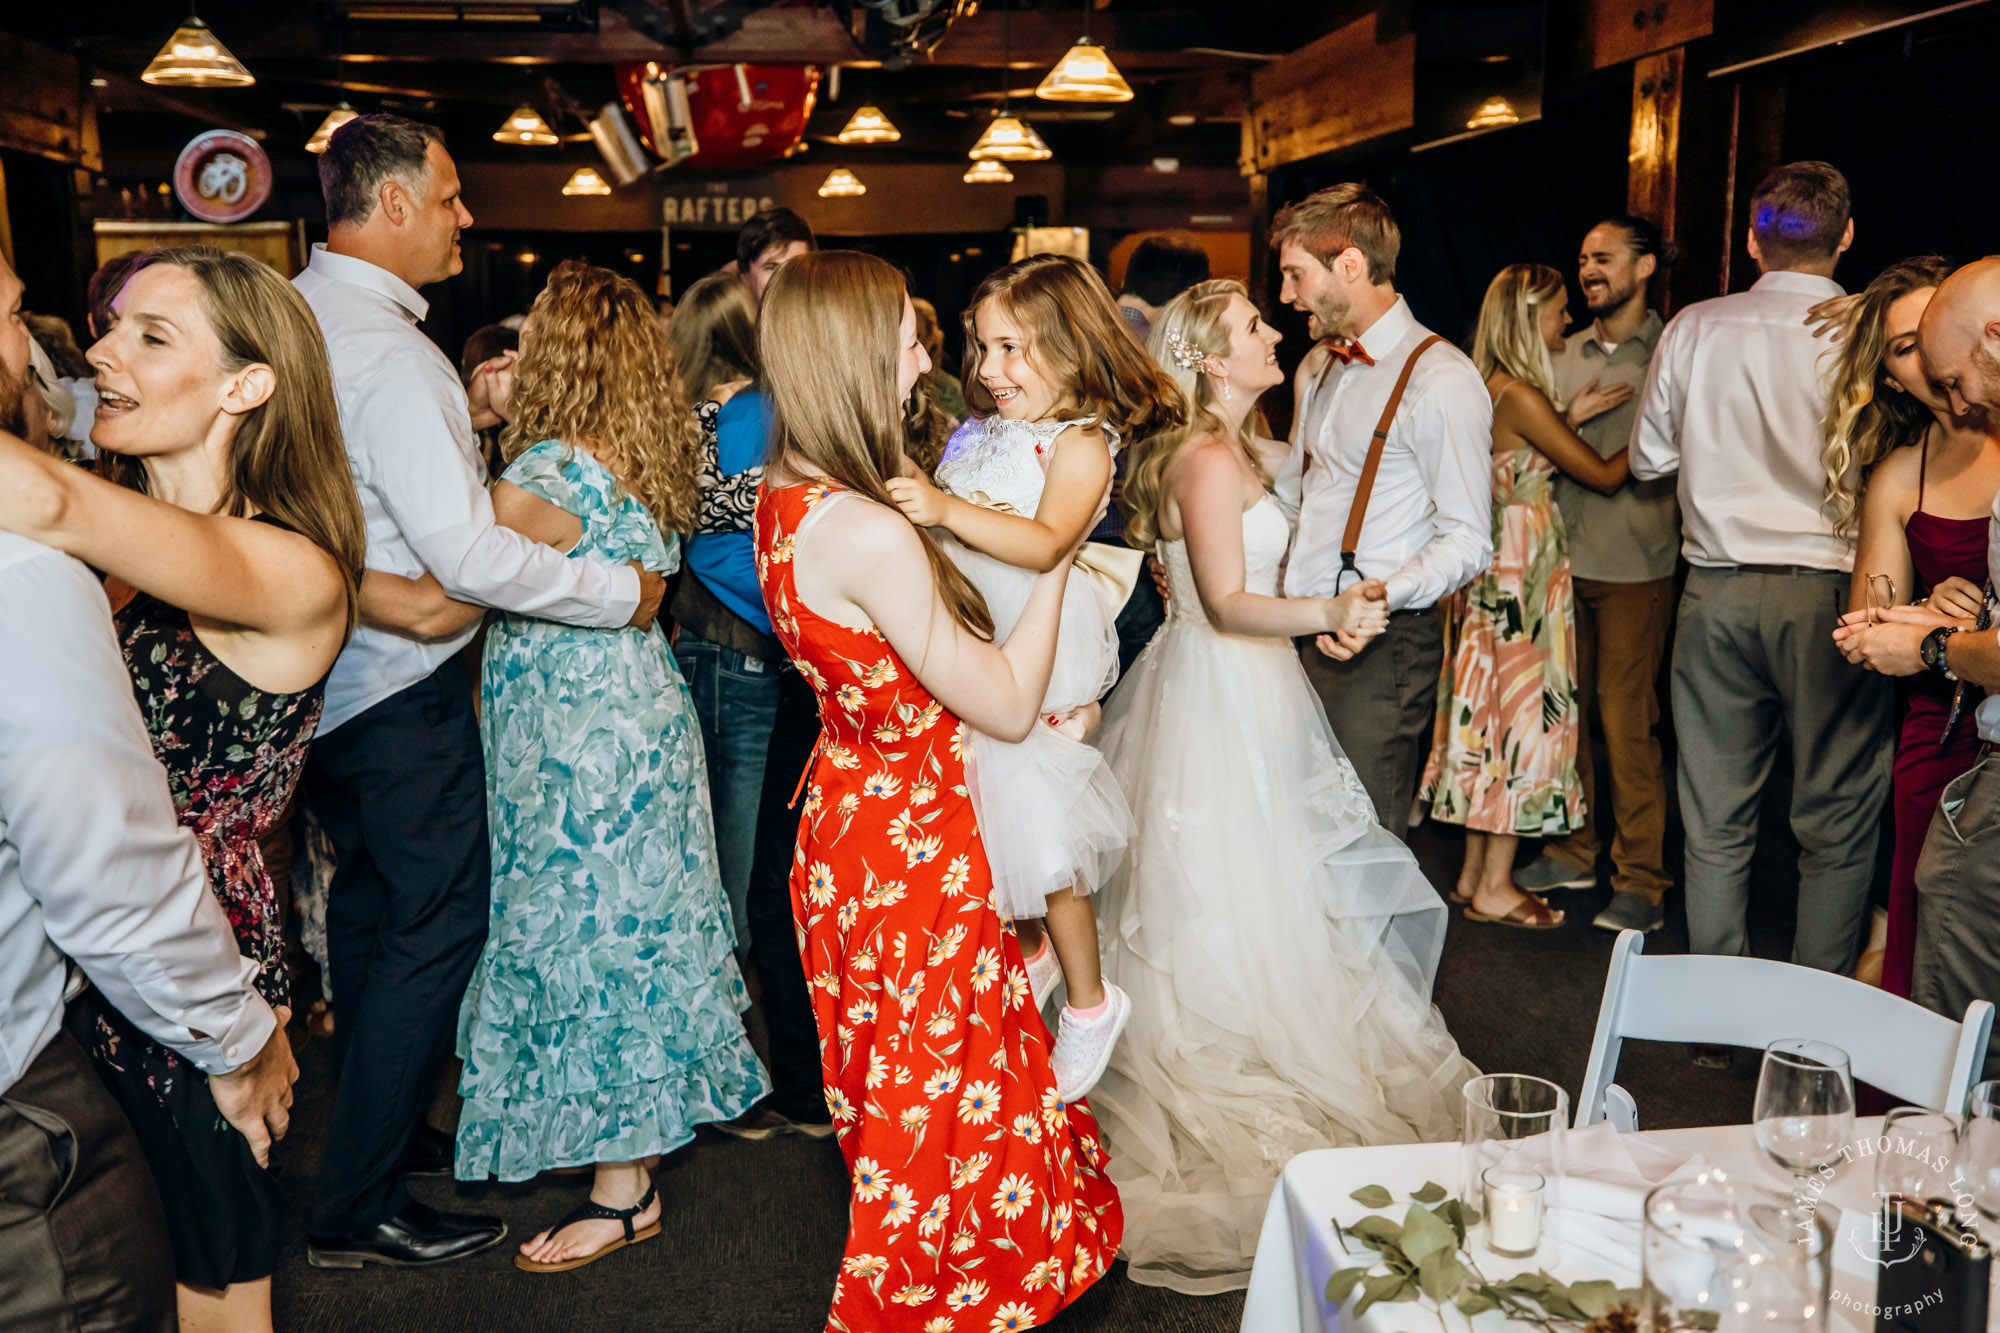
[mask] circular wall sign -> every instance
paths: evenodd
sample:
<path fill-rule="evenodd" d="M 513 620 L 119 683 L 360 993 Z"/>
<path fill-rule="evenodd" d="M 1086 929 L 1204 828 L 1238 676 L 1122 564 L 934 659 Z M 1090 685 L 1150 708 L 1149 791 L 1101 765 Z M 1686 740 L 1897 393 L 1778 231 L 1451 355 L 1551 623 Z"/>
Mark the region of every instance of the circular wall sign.
<path fill-rule="evenodd" d="M 251 137 L 232 130 L 213 130 L 197 136 L 180 153 L 173 176 L 176 196 L 189 213 L 207 222 L 226 224 L 244 221 L 266 202 L 272 190 L 272 168 L 262 147 Z"/>

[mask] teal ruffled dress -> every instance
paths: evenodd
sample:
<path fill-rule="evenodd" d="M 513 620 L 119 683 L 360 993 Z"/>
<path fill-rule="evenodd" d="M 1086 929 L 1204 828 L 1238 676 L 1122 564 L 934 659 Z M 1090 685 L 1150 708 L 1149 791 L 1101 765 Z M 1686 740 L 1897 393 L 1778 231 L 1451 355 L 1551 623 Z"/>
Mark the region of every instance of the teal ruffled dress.
<path fill-rule="evenodd" d="M 456 1050 L 464 1063 L 455 1172 L 460 1179 L 524 1180 L 544 1170 L 665 1154 L 689 1141 L 697 1124 L 736 1117 L 770 1090 L 740 1019 L 748 1004 L 718 866 L 698 720 L 667 641 L 657 630 L 579 628 L 504 614 L 489 627 L 483 654 L 481 731 L 485 752 L 493 879 L 489 937 L 462 1005 Z M 664 574 L 679 567 L 678 542 L 594 458 L 546 440 L 517 457 L 503 478 L 580 517 L 584 533 L 570 555 L 641 564 Z"/>

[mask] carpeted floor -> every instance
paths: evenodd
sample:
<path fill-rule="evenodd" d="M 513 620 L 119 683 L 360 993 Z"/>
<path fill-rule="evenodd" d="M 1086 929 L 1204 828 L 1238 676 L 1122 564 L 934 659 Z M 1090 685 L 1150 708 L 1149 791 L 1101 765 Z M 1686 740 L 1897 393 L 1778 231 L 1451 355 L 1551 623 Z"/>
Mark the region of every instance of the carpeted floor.
<path fill-rule="evenodd" d="M 821 1328 L 844 1237 L 847 1187 L 836 1145 L 791 1139 L 749 1144 L 708 1131 L 664 1164 L 658 1178 L 666 1204 L 662 1236 L 571 1274 L 533 1277 L 512 1267 L 512 1241 L 461 1263 L 421 1272 L 316 1270 L 304 1262 L 305 1210 L 331 1104 L 327 1043 L 306 1046 L 294 1130 L 278 1157 L 293 1198 L 286 1255 L 274 1282 L 277 1328 L 332 1333 L 510 1333 L 516 1331 L 727 1333 L 813 1333 Z M 1468 923 L 1454 914 L 1435 997 L 1468 1057 L 1483 1069 L 1535 1073 L 1575 1090 L 1581 1082 L 1613 936 L 1588 925 L 1609 890 L 1554 894 L 1570 918 L 1561 930 L 1536 933 Z M 1747 1122 L 1756 1076 L 1755 1057 L 1740 1052 L 1728 1070 L 1695 1069 L 1685 1047 L 1627 1043 L 1619 1078 L 1638 1098 L 1642 1127 Z M 1123 1278 L 1122 1265 L 1052 1326 L 1065 1330 L 1143 1330 L 1147 1333 L 1222 1333 L 1240 1324 L 1241 1293 L 1198 1299 L 1138 1286 Z M 418 1181 L 416 1195 L 435 1206 L 499 1213 L 518 1240 L 561 1216 L 588 1191 L 582 1176 L 555 1176 L 522 1186 L 459 1186 L 448 1180 Z M 1755 952 L 1783 957 L 1790 932 L 1795 850 L 1780 820 L 1767 819 L 1756 872 L 1752 930 Z M 1413 839 L 1434 884 L 1449 888 L 1458 862 L 1459 837 L 1433 824 Z M 1669 927 L 1647 941 L 1652 952 L 1684 952 L 1686 939 L 1677 891 L 1669 897 Z M 443 1079 L 432 1121 L 448 1129 L 457 1112 Z M 1775 790 L 1770 809 L 1783 811 L 1786 793 Z"/>

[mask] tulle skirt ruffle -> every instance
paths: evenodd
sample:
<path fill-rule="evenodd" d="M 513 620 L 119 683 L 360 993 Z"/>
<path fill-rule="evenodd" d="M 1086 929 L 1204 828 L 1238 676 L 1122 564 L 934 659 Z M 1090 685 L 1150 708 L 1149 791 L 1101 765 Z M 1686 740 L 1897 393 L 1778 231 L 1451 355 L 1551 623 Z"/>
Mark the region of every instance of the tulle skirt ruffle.
<path fill-rule="evenodd" d="M 1445 927 L 1445 906 L 1406 848 L 1382 828 L 1288 642 L 1217 635 L 1193 610 L 1182 610 L 1139 658 L 1108 704 L 1102 746 L 1138 820 L 1129 859 L 1104 887 L 1098 906 L 1106 979 L 1130 993 L 1133 1017 L 1091 1102 L 1104 1127 L 1128 1221 L 1123 1250 L 1134 1281 L 1202 1295 L 1245 1286 L 1269 1193 L 1287 1159 L 1309 1148 L 1451 1139 L 1458 1133 L 1463 1082 L 1474 1074 L 1429 999 Z"/>

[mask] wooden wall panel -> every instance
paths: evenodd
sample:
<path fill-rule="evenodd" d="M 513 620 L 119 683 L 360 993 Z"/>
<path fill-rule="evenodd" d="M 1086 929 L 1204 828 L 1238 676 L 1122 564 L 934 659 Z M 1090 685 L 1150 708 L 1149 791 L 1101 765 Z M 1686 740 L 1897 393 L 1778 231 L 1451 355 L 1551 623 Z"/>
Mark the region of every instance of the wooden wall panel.
<path fill-rule="evenodd" d="M 57 161 L 101 169 L 94 128 L 86 103 L 82 67 L 76 57 L 4 32 L 0 34 L 0 118 L 0 146 Z"/>
<path fill-rule="evenodd" d="M 1370 15 L 1339 28 L 1298 51 L 1258 70 L 1252 77 L 1250 104 L 1245 118 L 1240 169 L 1248 176 L 1410 127 L 1414 122 L 1415 36 L 1407 31 L 1381 40 L 1376 17 Z"/>
<path fill-rule="evenodd" d="M 1715 0 L 1586 0 L 1585 39 L 1592 68 L 1601 69 L 1678 46 L 1708 35 L 1712 31 Z"/>
<path fill-rule="evenodd" d="M 1685 51 L 1678 48 L 1640 59 L 1634 67 L 1629 153 L 1628 212 L 1658 221 L 1670 244 L 1675 238 L 1675 211 L 1677 195 L 1681 97 L 1685 70 Z"/>

